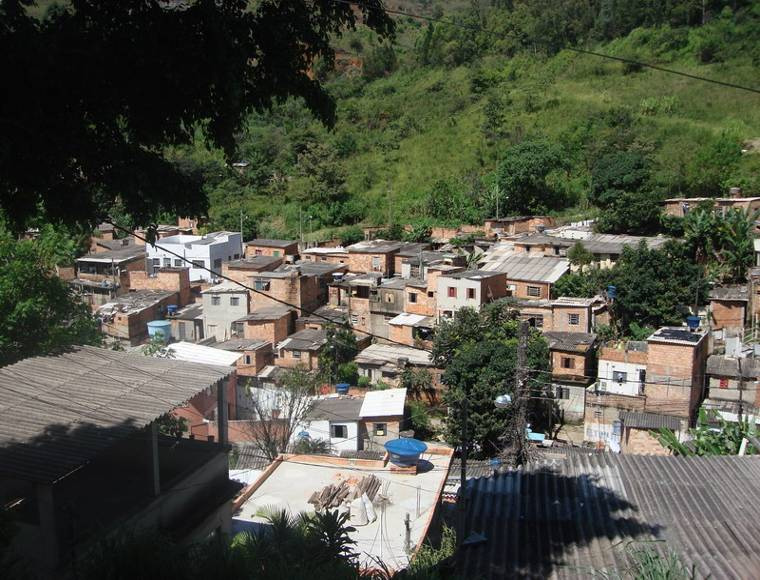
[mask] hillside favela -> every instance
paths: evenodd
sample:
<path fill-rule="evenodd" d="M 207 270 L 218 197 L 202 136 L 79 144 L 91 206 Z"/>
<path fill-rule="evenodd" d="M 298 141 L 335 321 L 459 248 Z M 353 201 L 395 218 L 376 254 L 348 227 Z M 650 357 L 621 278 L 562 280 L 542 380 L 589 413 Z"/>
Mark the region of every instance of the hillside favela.
<path fill-rule="evenodd" d="M 0 579 L 9 580 L 497 580 L 507 579 L 758 580 L 760 572 L 760 0 L 0 0 L 0 482 Z"/>

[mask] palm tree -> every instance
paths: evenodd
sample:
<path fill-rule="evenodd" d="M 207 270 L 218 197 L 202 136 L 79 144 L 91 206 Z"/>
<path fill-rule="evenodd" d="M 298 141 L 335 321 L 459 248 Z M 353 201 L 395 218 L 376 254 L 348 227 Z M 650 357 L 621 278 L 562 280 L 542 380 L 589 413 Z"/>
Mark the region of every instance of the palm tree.
<path fill-rule="evenodd" d="M 731 210 L 725 215 L 718 228 L 721 241 L 721 245 L 719 254 L 721 263 L 725 265 L 728 281 L 735 282 L 743 282 L 746 278 L 747 270 L 752 266 L 754 257 L 754 249 L 753 232 L 757 214 L 751 215 L 746 212 L 738 210 Z"/>

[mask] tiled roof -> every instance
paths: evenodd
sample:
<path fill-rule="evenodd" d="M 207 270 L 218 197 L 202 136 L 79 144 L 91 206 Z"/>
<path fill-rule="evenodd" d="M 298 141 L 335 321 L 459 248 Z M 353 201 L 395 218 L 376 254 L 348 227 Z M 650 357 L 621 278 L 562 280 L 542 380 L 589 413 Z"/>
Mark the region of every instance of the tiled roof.
<path fill-rule="evenodd" d="M 118 441 L 133 435 L 152 421 L 217 383 L 232 372 L 231 367 L 220 367 L 162 358 L 155 358 L 86 346 L 73 348 L 63 354 L 29 358 L 0 369 L 0 472 L 23 481 L 52 483 L 93 459 Z"/>
<path fill-rule="evenodd" d="M 499 578 L 561 578 L 620 577 L 630 569 L 630 548 L 644 547 L 677 553 L 687 568 L 694 566 L 698 578 L 726 579 L 760 577 L 760 549 L 755 541 L 760 531 L 760 456 L 675 457 L 601 454 L 576 455 L 561 460 L 468 482 L 468 530 L 482 535 L 486 541 L 463 547 L 454 560 L 459 577 L 488 580 Z M 456 519 L 456 507 L 450 510 L 451 523 Z"/>

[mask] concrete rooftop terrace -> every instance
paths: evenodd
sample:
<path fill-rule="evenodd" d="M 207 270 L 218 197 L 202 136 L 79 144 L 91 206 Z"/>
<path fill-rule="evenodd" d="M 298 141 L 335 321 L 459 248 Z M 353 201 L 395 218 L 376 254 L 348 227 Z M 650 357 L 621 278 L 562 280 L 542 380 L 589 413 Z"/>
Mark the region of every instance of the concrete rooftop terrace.
<path fill-rule="evenodd" d="M 319 492 L 329 484 L 338 484 L 344 481 L 355 483 L 372 473 L 382 481 L 374 503 L 378 519 L 364 526 L 356 526 L 350 537 L 357 542 L 355 547 L 362 565 L 369 568 L 376 568 L 378 558 L 394 571 L 408 566 L 409 556 L 404 550 L 405 534 L 404 518 L 409 514 L 411 525 L 411 544 L 413 550 L 424 540 L 446 480 L 452 455 L 448 448 L 435 448 L 436 453 L 426 452 L 422 457 L 420 473 L 414 475 L 403 473 L 391 473 L 389 463 L 384 467 L 368 466 L 376 463 L 325 456 L 291 455 L 285 456 L 267 469 L 253 486 L 255 490 L 233 516 L 233 534 L 256 529 L 267 522 L 257 514 L 268 509 L 286 509 L 292 514 L 314 512 L 314 506 L 307 501 L 315 491 Z M 389 501 L 383 518 L 377 500 L 387 487 Z"/>

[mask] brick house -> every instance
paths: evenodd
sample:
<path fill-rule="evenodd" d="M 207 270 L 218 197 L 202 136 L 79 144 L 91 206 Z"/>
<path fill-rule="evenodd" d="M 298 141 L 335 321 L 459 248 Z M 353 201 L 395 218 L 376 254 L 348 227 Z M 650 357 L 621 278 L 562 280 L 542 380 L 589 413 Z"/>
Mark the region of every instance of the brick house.
<path fill-rule="evenodd" d="M 405 289 L 406 294 L 405 298 L 404 311 L 409 313 L 435 317 L 437 313 L 438 278 L 443 275 L 451 274 L 463 271 L 463 267 L 456 266 L 444 263 L 440 264 L 431 264 L 424 269 L 424 279 L 416 278 L 410 278 L 406 280 Z"/>
<path fill-rule="evenodd" d="M 204 338 L 203 309 L 202 303 L 193 303 L 177 310 L 174 314 L 168 313 L 167 317 L 171 320 L 171 336 L 174 341 L 181 341 L 198 342 Z"/>
<path fill-rule="evenodd" d="M 728 336 L 743 336 L 750 297 L 748 285 L 736 285 L 720 285 L 711 289 L 708 296 L 709 301 L 710 323 L 711 331 L 721 331 L 724 338 Z"/>
<path fill-rule="evenodd" d="M 279 257 L 265 256 L 255 256 L 236 260 L 223 262 L 221 273 L 225 276 L 242 284 L 251 285 L 253 280 L 257 273 L 276 270 L 279 266 L 283 264 L 283 258 Z"/>
<path fill-rule="evenodd" d="M 245 243 L 245 257 L 265 256 L 289 258 L 291 260 L 297 259 L 299 252 L 298 242 L 290 240 L 270 239 L 255 239 Z"/>
<path fill-rule="evenodd" d="M 254 308 L 246 315 L 236 320 L 236 324 L 241 325 L 243 330 L 242 337 L 248 340 L 259 340 L 275 344 L 287 338 L 294 330 L 295 311 L 287 306 L 275 305 Z"/>
<path fill-rule="evenodd" d="M 357 356 L 355 360 L 359 368 L 359 375 L 369 378 L 372 383 L 382 382 L 391 386 L 397 386 L 404 369 L 408 367 L 415 368 L 424 368 L 429 370 L 433 376 L 434 383 L 438 383 L 440 372 L 434 368 L 428 352 L 415 348 L 390 344 L 375 343 L 362 350 Z"/>
<path fill-rule="evenodd" d="M 536 256 L 513 255 L 502 262 L 498 270 L 506 274 L 506 284 L 511 296 L 521 299 L 532 299 L 543 300 L 551 298 L 553 284 L 569 271 L 569 261 L 563 258 Z"/>
<path fill-rule="evenodd" d="M 339 265 L 347 265 L 349 260 L 349 255 L 347 249 L 340 246 L 335 247 L 317 247 L 309 248 L 300 253 L 303 260 L 313 262 L 329 263 Z"/>
<path fill-rule="evenodd" d="M 130 272 L 144 272 L 146 253 L 144 247 L 129 245 L 122 248 L 98 252 L 80 257 L 76 261 L 76 278 L 69 283 L 79 290 L 86 302 L 95 307 L 103 304 L 111 298 L 130 290 Z"/>
<path fill-rule="evenodd" d="M 370 240 L 361 242 L 348 246 L 348 270 L 352 273 L 380 273 L 385 277 L 389 277 L 393 275 L 395 271 L 395 256 L 403 246 L 402 242 L 379 240 Z"/>
<path fill-rule="evenodd" d="M 178 297 L 175 306 L 182 307 L 190 303 L 192 299 L 191 292 L 191 286 L 189 276 L 189 269 L 186 267 L 167 267 L 159 269 L 154 275 L 148 275 L 144 270 L 140 271 L 133 271 L 129 273 L 129 285 L 132 290 L 153 290 L 178 292 Z"/>
<path fill-rule="evenodd" d="M 319 353 L 327 342 L 326 336 L 326 332 L 322 330 L 305 329 L 291 335 L 281 342 L 277 344 L 276 349 L 278 354 L 275 365 L 286 368 L 293 368 L 301 366 L 308 370 L 318 370 L 319 366 L 318 361 L 318 357 Z"/>
<path fill-rule="evenodd" d="M 314 310 L 321 305 L 325 294 L 324 289 L 326 284 L 320 276 L 303 274 L 297 266 L 283 266 L 280 270 L 258 272 L 250 278 L 249 284 L 254 288 L 255 292 L 250 292 L 251 302 L 251 309 L 280 305 L 284 302 L 290 304 L 299 309 Z"/>
<path fill-rule="evenodd" d="M 579 332 L 593 332 L 598 324 L 609 324 L 609 315 L 606 303 L 600 296 L 589 298 L 561 297 L 552 301 L 552 329 L 556 331 Z"/>
<path fill-rule="evenodd" d="M 404 313 L 399 314 L 388 322 L 389 330 L 388 338 L 392 341 L 422 348 L 430 348 L 432 344 L 432 336 L 435 323 L 434 318 L 417 314 Z"/>
<path fill-rule="evenodd" d="M 406 397 L 407 393 L 405 388 L 399 388 L 367 392 L 364 397 L 359 412 L 359 425 L 358 434 L 364 450 L 375 451 L 385 451 L 384 444 L 389 441 L 398 438 L 406 426 L 404 421 Z"/>
<path fill-rule="evenodd" d="M 405 303 L 405 293 L 406 281 L 401 278 L 394 278 L 387 280 L 383 280 L 376 288 L 371 290 L 369 304 L 370 308 L 371 332 L 377 336 L 383 338 L 389 338 L 389 321 L 403 312 Z"/>
<path fill-rule="evenodd" d="M 394 255 L 394 265 L 393 272 L 396 274 L 402 274 L 403 270 L 403 263 L 408 260 L 419 264 L 420 256 L 431 249 L 431 245 L 426 243 L 421 243 L 403 242 L 398 250 Z"/>
<path fill-rule="evenodd" d="M 211 343 L 209 346 L 213 348 L 235 353 L 239 355 L 236 363 L 237 376 L 245 378 L 254 377 L 265 367 L 274 363 L 274 353 L 272 343 L 255 339 L 233 338 L 226 341 Z"/>
<path fill-rule="evenodd" d="M 436 251 L 428 251 L 421 252 L 421 256 L 403 257 L 399 260 L 397 255 L 396 264 L 396 274 L 400 274 L 402 278 L 409 279 L 427 279 L 428 268 L 439 265 L 446 265 L 458 267 L 464 269 L 467 265 L 467 261 L 466 256 L 452 252 Z"/>
<path fill-rule="evenodd" d="M 468 270 L 454 273 L 442 274 L 437 278 L 437 318 L 451 318 L 456 311 L 465 307 L 470 307 L 479 310 L 481 306 L 507 296 L 505 273 L 479 270 Z"/>
<path fill-rule="evenodd" d="M 312 313 L 306 313 L 296 319 L 295 326 L 295 330 L 298 331 L 308 328 L 316 330 L 323 330 L 328 324 L 341 325 L 345 324 L 348 320 L 347 308 L 340 306 L 333 306 L 328 304 L 319 308 Z"/>
<path fill-rule="evenodd" d="M 657 435 L 660 429 L 669 429 L 674 432 L 679 439 L 683 439 L 686 432 L 686 424 L 684 420 L 677 417 L 637 411 L 621 411 L 619 416 L 621 436 L 620 448 L 622 453 L 644 455 L 671 455 L 671 451 L 660 444 Z"/>
<path fill-rule="evenodd" d="M 330 307 L 345 308 L 351 327 L 364 332 L 372 332 L 371 301 L 378 301 L 378 286 L 381 280 L 380 275 L 348 275 L 331 283 L 328 289 Z"/>
<path fill-rule="evenodd" d="M 517 234 L 529 232 L 534 232 L 540 229 L 553 227 L 556 224 L 554 218 L 547 216 L 516 216 L 518 217 L 494 218 L 486 219 L 484 222 L 483 231 L 486 237 L 494 238 L 501 236 L 513 236 Z"/>
<path fill-rule="evenodd" d="M 708 197 L 688 198 L 673 198 L 667 199 L 662 202 L 663 210 L 666 215 L 677 217 L 683 217 L 688 213 L 703 204 L 712 204 L 714 211 L 724 214 L 729 210 L 738 210 L 746 212 L 751 215 L 760 209 L 760 197 L 741 197 L 742 193 L 741 189 L 737 187 L 732 187 L 729 191 L 729 197 L 722 197 L 712 198 Z"/>
<path fill-rule="evenodd" d="M 693 332 L 681 327 L 662 327 L 645 341 L 631 341 L 620 345 L 603 347 L 599 350 L 597 381 L 587 389 L 585 420 L 586 440 L 604 443 L 614 449 L 619 448 L 621 434 L 619 422 L 619 411 L 635 411 L 675 417 L 683 421 L 684 428 L 692 424 L 705 391 L 705 370 L 708 348 L 707 334 L 703 332 Z"/>
<path fill-rule="evenodd" d="M 596 334 L 580 332 L 551 331 L 544 333 L 549 345 L 552 369 L 552 389 L 565 421 L 582 421 L 585 413 L 585 397 L 587 388 L 594 380 L 595 370 L 595 358 Z"/>

